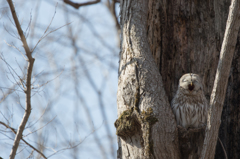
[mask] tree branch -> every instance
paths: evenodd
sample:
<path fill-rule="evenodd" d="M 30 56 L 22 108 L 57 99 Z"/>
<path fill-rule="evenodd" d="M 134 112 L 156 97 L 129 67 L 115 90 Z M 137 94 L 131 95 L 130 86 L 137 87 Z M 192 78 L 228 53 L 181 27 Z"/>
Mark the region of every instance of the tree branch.
<path fill-rule="evenodd" d="M 25 37 L 21 28 L 21 25 L 20 24 L 17 16 L 16 13 L 14 6 L 12 2 L 12 0 L 7 0 L 8 3 L 12 14 L 12 16 L 14 20 L 17 30 L 23 44 L 23 46 L 25 50 L 26 54 L 29 59 L 32 59 L 31 53 L 29 48 Z"/>
<path fill-rule="evenodd" d="M 114 19 L 117 31 L 118 35 L 117 33 L 118 39 L 119 42 L 120 40 L 120 36 L 121 30 L 120 24 L 119 24 L 117 15 L 116 14 L 116 6 L 115 8 L 116 3 L 120 3 L 120 1 L 114 0 L 112 0 L 111 4 L 109 0 L 107 3 L 107 6 L 109 10 L 110 11 L 112 16 Z M 120 46 L 120 41 L 119 43 Z"/>
<path fill-rule="evenodd" d="M 115 9 L 115 5 L 116 3 L 120 3 L 120 1 L 118 0 L 112 0 L 111 5 L 109 1 L 108 2 L 107 6 L 110 11 L 112 16 L 113 16 L 116 26 L 118 34 L 118 38 L 119 37 L 121 29 L 118 20 Z M 75 3 L 69 0 L 63 0 L 66 4 L 70 5 L 76 9 L 79 9 L 79 7 L 84 6 L 95 4 L 100 2 L 102 0 L 97 0 L 92 2 L 80 3 Z"/>
<path fill-rule="evenodd" d="M 26 60 L 28 61 L 27 76 L 26 87 L 24 91 L 26 95 L 26 107 L 24 115 L 18 130 L 16 135 L 12 149 L 10 155 L 9 159 L 14 159 L 19 145 L 20 139 L 22 138 L 22 134 L 25 128 L 25 126 L 27 122 L 31 112 L 31 80 L 32 70 L 34 62 L 35 59 L 32 57 L 32 53 L 30 50 L 26 40 L 25 35 L 24 35 L 15 10 L 12 0 L 7 0 L 8 3 L 17 29 L 19 35 L 23 44 L 23 46 L 25 50 L 26 55 L 28 59 Z"/>
<path fill-rule="evenodd" d="M 228 80 L 229 75 L 233 56 L 234 54 L 240 23 L 240 16 L 239 12 L 240 8 L 240 0 L 232 0 L 232 2 L 229 11 L 228 19 L 227 21 L 225 33 L 220 54 L 220 57 L 218 65 L 213 88 L 211 96 L 210 104 L 210 108 L 208 116 L 208 122 L 206 132 L 206 136 L 204 140 L 204 146 L 202 152 L 201 159 L 205 159 L 214 158 L 217 140 L 218 138 L 218 133 L 221 121 L 221 116 L 225 97 Z"/>
<path fill-rule="evenodd" d="M 41 152 L 33 146 L 27 142 L 27 141 L 22 138 L 21 138 L 23 142 L 33 149 L 34 150 L 40 154 L 43 158 L 47 159 L 47 157 Z M 0 124 L 4 125 L 5 127 L 10 129 L 14 134 L 18 134 L 17 133 L 14 128 L 11 127 L 5 123 L 4 123 L 0 121 Z"/>
<path fill-rule="evenodd" d="M 118 33 L 119 35 L 121 30 L 120 25 L 118 21 L 118 18 L 116 14 L 116 9 L 115 5 L 116 3 L 120 3 L 120 2 L 116 0 L 112 0 L 111 4 L 109 0 L 107 3 L 107 6 L 111 13 L 113 17 L 117 28 Z"/>
<path fill-rule="evenodd" d="M 79 9 L 79 7 L 84 6 L 95 4 L 99 3 L 101 0 L 91 1 L 93 2 L 79 3 L 75 3 L 69 0 L 63 0 L 65 3 L 75 8 L 75 9 Z"/>

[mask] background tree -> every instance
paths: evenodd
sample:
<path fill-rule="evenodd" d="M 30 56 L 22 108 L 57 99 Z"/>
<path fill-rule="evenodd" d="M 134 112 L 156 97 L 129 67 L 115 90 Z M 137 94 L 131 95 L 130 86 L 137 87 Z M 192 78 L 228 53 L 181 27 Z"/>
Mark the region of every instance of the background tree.
<path fill-rule="evenodd" d="M 151 0 L 147 1 L 121 1 L 121 12 L 122 40 L 119 73 L 118 106 L 118 112 L 119 118 L 116 123 L 121 139 L 119 137 L 119 158 L 129 158 L 133 157 L 148 158 L 179 158 L 180 154 L 178 146 L 176 125 L 169 107 L 169 103 L 173 97 L 177 89 L 179 78 L 185 73 L 191 72 L 199 74 L 203 78 L 206 96 L 209 98 L 212 91 L 217 68 L 229 9 L 230 1 L 172 1 Z M 237 69 L 234 64 L 238 59 L 238 39 L 237 44 L 230 73 L 222 119 L 226 119 L 221 123 L 227 127 L 221 127 L 220 136 L 226 148 L 229 158 L 238 158 L 238 146 L 226 141 L 232 139 L 232 142 L 238 143 L 237 134 L 230 134 L 227 130 L 233 126 L 230 122 L 234 121 L 236 122 L 240 119 L 230 113 L 224 115 L 224 111 L 230 107 L 233 109 L 238 109 L 239 101 L 233 99 L 233 95 L 238 94 L 239 86 L 239 75 Z M 151 116 L 157 118 L 158 122 L 147 129 L 150 134 L 146 134 L 147 121 L 139 120 L 135 113 L 145 118 L 145 112 L 150 108 L 154 109 L 150 113 Z M 126 121 L 127 117 L 133 120 L 130 124 L 134 125 L 141 124 L 141 130 L 134 134 L 135 135 L 126 133 L 129 128 Z M 224 152 L 222 148 L 217 146 L 216 158 L 224 158 Z M 210 154 L 205 156 L 212 158 L 216 149 L 212 145 Z M 232 35 L 237 35 L 239 26 L 237 21 Z M 158 72 L 150 54 L 151 52 L 158 67 Z M 137 107 L 137 111 L 126 112 L 132 107 Z M 235 42 L 233 37 L 233 41 L 229 51 L 235 48 Z M 138 93 L 140 97 L 137 99 L 137 103 L 132 102 Z M 216 142 L 217 133 L 211 138 Z M 235 130 L 239 130 L 239 126 L 234 125 Z M 239 10 L 239 2 L 236 0 L 236 5 Z M 229 75 L 224 75 L 226 82 Z M 222 91 L 226 87 L 222 84 Z M 230 106 L 226 101 L 231 101 Z M 157 75 L 159 70 L 161 76 Z M 218 119 L 216 125 L 220 124 Z M 221 132 L 225 132 L 222 137 Z M 236 83 L 235 87 L 233 86 L 235 81 Z M 221 100 L 216 100 L 220 103 Z M 212 129 L 218 132 L 217 129 Z M 221 107 L 215 109 L 221 109 Z M 126 96 L 131 95 L 131 97 Z"/>

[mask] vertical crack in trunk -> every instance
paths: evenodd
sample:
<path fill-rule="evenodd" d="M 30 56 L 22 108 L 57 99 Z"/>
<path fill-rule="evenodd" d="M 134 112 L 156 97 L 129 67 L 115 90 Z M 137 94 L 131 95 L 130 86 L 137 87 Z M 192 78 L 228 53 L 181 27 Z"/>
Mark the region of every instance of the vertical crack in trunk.
<path fill-rule="evenodd" d="M 118 108 L 118 118 L 115 124 L 117 129 L 117 133 L 120 137 L 120 146 L 122 149 L 122 159 L 130 153 L 131 158 L 141 158 L 139 159 L 156 158 L 166 159 L 173 158 L 179 158 L 179 153 L 176 122 L 163 87 L 162 79 L 157 66 L 154 61 L 147 38 L 148 1 L 144 0 L 123 0 L 120 5 L 121 7 L 121 44 L 119 69 L 118 90 L 117 98 Z"/>

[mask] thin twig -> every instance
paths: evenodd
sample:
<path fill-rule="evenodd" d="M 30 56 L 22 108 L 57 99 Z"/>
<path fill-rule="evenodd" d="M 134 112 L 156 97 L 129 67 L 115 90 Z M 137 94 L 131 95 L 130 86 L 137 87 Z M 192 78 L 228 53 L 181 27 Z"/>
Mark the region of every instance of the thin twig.
<path fill-rule="evenodd" d="M 13 88 L 8 89 L 8 92 L 4 94 L 4 92 L 1 98 L 0 99 L 0 103 L 2 103 L 8 96 L 8 95 L 12 94 L 15 90 L 14 88 L 15 88 L 17 84 L 15 84 L 11 87 Z M 2 90 L 1 86 L 0 89 Z"/>
<path fill-rule="evenodd" d="M 225 159 L 229 159 L 228 158 L 226 151 L 222 142 L 218 136 L 218 139 L 221 145 L 225 155 Z"/>
<path fill-rule="evenodd" d="M 68 23 L 62 26 L 51 31 L 46 34 L 44 31 L 44 33 L 37 43 L 32 50 L 32 52 L 33 52 L 39 43 L 46 37 L 50 34 L 68 25 L 72 23 L 71 21 L 70 23 Z"/>
<path fill-rule="evenodd" d="M 37 123 L 38 123 L 45 113 L 48 107 L 48 104 L 46 107 L 39 118 L 34 122 L 28 125 L 29 126 L 25 128 L 28 128 L 33 126 Z"/>
<path fill-rule="evenodd" d="M 21 140 L 30 147 L 37 152 L 44 158 L 47 159 L 47 157 L 41 152 L 33 146 L 30 144 L 25 140 L 21 137 Z M 0 124 L 6 127 L 7 128 L 9 128 L 14 134 L 18 134 L 17 133 L 14 128 L 13 128 L 6 124 L 0 121 Z"/>
<path fill-rule="evenodd" d="M 10 74 L 11 74 L 16 83 L 22 90 L 25 89 L 24 81 L 23 80 L 11 66 L 5 59 L 4 57 L 0 55 L 0 59 L 6 64 Z M 19 81 L 20 82 L 17 81 L 14 75 L 14 74 L 18 77 Z M 19 82 L 21 84 L 23 88 L 20 87 Z M 14 73 L 15 74 L 12 73 L 13 71 Z"/>
<path fill-rule="evenodd" d="M 83 140 L 76 144 L 72 146 L 60 149 L 61 150 L 57 150 L 57 151 L 51 148 L 51 149 L 55 152 L 47 157 L 49 158 L 62 151 L 75 148 L 79 146 L 79 145 L 85 141 L 85 139 L 86 139 L 91 135 L 92 135 L 93 132 L 91 133 L 84 138 Z"/>
<path fill-rule="evenodd" d="M 25 137 L 29 135 L 34 133 L 43 128 L 53 121 L 57 116 L 56 116 L 48 122 L 46 122 L 48 123 L 43 126 L 37 129 L 32 132 L 31 132 L 24 136 Z"/>
<path fill-rule="evenodd" d="M 33 52 L 40 42 L 46 37 L 50 34 L 58 30 L 67 25 L 71 24 L 71 22 L 62 26 L 47 33 L 47 32 L 51 25 L 55 16 L 56 12 L 56 10 L 58 3 L 57 3 L 55 7 L 55 11 L 53 16 L 49 24 L 41 37 L 36 44 L 32 50 L 32 52 Z"/>

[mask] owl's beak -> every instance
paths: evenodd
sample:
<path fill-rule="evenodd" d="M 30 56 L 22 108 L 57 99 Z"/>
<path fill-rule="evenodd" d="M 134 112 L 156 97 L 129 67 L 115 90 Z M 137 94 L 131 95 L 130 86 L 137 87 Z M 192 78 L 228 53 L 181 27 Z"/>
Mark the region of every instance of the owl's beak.
<path fill-rule="evenodd" d="M 188 85 L 188 88 L 191 92 L 194 88 L 194 86 L 192 82 Z"/>

